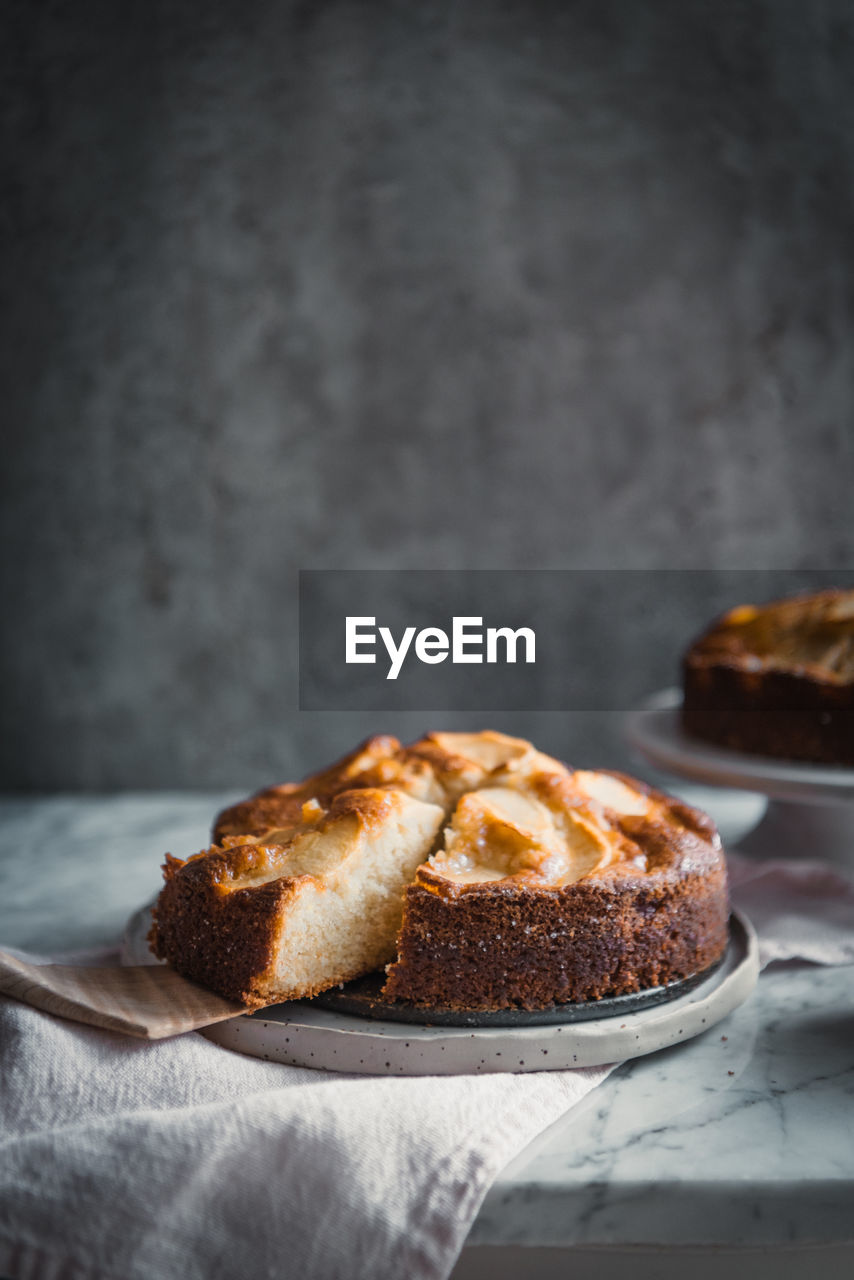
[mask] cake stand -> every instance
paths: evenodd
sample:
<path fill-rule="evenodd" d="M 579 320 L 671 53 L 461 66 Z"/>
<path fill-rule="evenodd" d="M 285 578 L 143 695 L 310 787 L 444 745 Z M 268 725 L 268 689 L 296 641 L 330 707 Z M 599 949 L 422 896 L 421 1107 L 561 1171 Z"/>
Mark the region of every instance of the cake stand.
<path fill-rule="evenodd" d="M 642 707 L 627 716 L 623 730 L 630 745 L 658 768 L 694 782 L 758 793 L 768 797 L 768 804 L 760 823 L 737 843 L 740 852 L 760 858 L 801 858 L 818 857 L 851 870 L 854 866 L 854 768 L 796 763 L 736 752 L 689 738 L 680 727 L 681 691 L 670 688 L 651 697 Z"/>

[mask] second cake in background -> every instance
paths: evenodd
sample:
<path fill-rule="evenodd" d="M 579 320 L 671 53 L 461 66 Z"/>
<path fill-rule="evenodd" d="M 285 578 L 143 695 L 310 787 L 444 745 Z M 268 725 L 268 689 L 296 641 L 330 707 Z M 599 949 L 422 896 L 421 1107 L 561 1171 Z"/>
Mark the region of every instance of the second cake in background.
<path fill-rule="evenodd" d="M 736 751 L 782 759 L 834 765 L 854 765 L 854 590 L 829 590 L 761 605 L 739 605 L 712 624 L 690 647 L 683 658 L 683 727 L 689 735 Z"/>

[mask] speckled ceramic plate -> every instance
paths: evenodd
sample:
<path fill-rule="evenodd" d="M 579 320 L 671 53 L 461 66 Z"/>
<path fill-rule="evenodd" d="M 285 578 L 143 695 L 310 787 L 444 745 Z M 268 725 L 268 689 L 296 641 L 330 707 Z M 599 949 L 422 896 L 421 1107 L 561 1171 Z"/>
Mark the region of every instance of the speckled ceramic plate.
<path fill-rule="evenodd" d="M 322 1008 L 306 1001 L 283 1004 L 206 1028 L 201 1034 L 232 1050 L 274 1061 L 354 1073 L 412 1075 L 549 1070 L 598 1065 L 647 1054 L 703 1033 L 743 1002 L 752 991 L 759 972 L 758 949 L 753 931 L 744 917 L 734 914 L 731 920 L 731 939 L 724 961 L 696 987 L 669 1002 L 617 1017 L 540 1026 L 488 1027 L 444 1027 L 375 1020 Z"/>
<path fill-rule="evenodd" d="M 583 1021 L 564 1019 L 557 1024 L 467 1027 L 403 1023 L 318 1007 L 317 1000 L 284 1003 L 204 1028 L 200 1033 L 230 1050 L 285 1064 L 362 1074 L 426 1075 L 553 1070 L 604 1064 L 641 1056 L 694 1037 L 718 1023 L 750 995 L 759 973 L 758 947 L 752 926 L 742 914 L 734 912 L 730 919 L 730 941 L 723 961 L 693 986 L 663 1003 L 627 1011 L 621 1015 Z M 129 920 L 122 952 L 126 963 L 156 963 L 148 949 L 151 903 Z"/>

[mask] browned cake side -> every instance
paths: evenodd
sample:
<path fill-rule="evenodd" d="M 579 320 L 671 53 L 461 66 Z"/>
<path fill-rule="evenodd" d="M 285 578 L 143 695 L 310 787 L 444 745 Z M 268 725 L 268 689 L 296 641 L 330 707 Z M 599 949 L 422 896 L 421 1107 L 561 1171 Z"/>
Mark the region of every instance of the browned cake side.
<path fill-rule="evenodd" d="M 266 854 L 264 848 L 254 845 L 209 850 L 207 854 L 184 862 L 167 854 L 164 869 L 164 886 L 158 899 L 150 940 L 154 954 L 169 961 L 179 973 L 223 995 L 252 1007 L 265 1002 L 257 998 L 257 978 L 273 967 L 281 919 L 296 888 L 293 880 L 275 879 L 259 886 L 224 892 L 220 886 L 241 876 Z"/>
<path fill-rule="evenodd" d="M 408 888 L 396 962 L 389 969 L 384 995 L 429 1007 L 446 1007 L 457 1010 L 538 1009 L 549 1005 L 638 991 L 700 972 L 723 956 L 728 936 L 728 899 L 725 864 L 714 826 L 706 815 L 622 775 L 610 775 L 625 782 L 653 803 L 649 816 L 618 816 L 608 838 L 616 845 L 612 863 L 569 884 L 548 886 L 527 872 L 494 882 L 456 883 L 430 865 L 419 868 L 415 884 Z"/>
<path fill-rule="evenodd" d="M 393 967 L 383 994 L 426 1006 L 466 1010 L 491 1010 L 514 1007 L 537 1009 L 560 1003 L 639 991 L 702 971 L 720 957 L 726 944 L 724 877 L 721 873 L 711 882 L 658 878 L 655 883 L 591 882 L 552 892 L 484 886 L 454 895 L 433 894 L 420 884 L 408 888 L 398 962 Z"/>
<path fill-rule="evenodd" d="M 687 734 L 734 750 L 797 761 L 844 765 L 854 765 L 854 591 L 828 591 L 762 606 L 742 606 L 727 613 L 691 646 L 683 658 L 683 726 Z"/>

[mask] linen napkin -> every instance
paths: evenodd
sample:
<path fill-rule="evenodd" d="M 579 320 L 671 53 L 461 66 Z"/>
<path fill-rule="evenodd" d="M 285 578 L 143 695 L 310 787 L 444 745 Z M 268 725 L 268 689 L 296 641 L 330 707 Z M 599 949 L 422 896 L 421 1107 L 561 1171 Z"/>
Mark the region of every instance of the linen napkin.
<path fill-rule="evenodd" d="M 10 999 L 0 1002 L 0 1273 L 21 1280 L 223 1280 L 238 1274 L 311 1280 L 400 1277 L 440 1280 L 449 1275 L 491 1181 L 533 1138 L 606 1078 L 611 1067 L 535 1074 L 413 1078 L 348 1076 L 283 1066 L 235 1055 L 193 1033 L 151 1043 L 57 1018 Z M 731 856 L 733 899 L 756 924 L 764 960 L 802 957 L 821 964 L 854 962 L 854 885 L 819 863 L 752 863 Z"/>
<path fill-rule="evenodd" d="M 155 1040 L 193 1030 L 246 1013 L 244 1006 L 221 997 L 190 982 L 165 965 L 119 965 L 117 949 L 89 957 L 71 957 L 65 962 L 9 949 L 0 949 L 0 991 L 46 1012 L 112 1030 Z"/>

